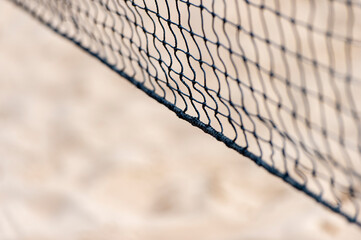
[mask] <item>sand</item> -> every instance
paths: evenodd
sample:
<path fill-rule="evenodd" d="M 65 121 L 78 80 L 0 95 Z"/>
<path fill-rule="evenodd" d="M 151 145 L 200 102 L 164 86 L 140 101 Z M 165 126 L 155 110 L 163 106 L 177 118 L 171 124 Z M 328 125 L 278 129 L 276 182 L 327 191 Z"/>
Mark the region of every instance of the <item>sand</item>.
<path fill-rule="evenodd" d="M 8 2 L 0 1 L 0 236 L 1 240 L 48 240 L 52 239 L 107 240 L 118 239 L 131 240 L 194 239 L 221 240 L 256 239 L 361 239 L 361 230 L 323 207 L 308 197 L 292 188 L 216 140 L 178 118 L 172 113 L 70 43 L 54 34 Z"/>

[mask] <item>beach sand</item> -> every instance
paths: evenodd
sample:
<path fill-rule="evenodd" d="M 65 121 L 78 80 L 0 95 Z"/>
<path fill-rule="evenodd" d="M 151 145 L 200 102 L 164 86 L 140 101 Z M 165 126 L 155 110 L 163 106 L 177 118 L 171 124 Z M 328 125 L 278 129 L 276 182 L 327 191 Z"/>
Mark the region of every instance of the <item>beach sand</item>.
<path fill-rule="evenodd" d="M 0 0 L 0 235 L 1 240 L 50 240 L 65 239 L 88 240 L 169 240 L 181 240 L 298 239 L 361 239 L 361 230 L 273 176 L 249 160 L 184 121 L 94 59 L 34 20 L 29 15 L 8 2 Z"/>

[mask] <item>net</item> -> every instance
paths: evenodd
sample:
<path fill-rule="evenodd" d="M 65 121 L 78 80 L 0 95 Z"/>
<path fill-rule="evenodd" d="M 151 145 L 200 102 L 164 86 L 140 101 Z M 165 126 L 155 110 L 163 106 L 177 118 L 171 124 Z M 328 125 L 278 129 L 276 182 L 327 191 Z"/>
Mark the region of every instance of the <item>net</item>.
<path fill-rule="evenodd" d="M 146 93 L 182 118 L 253 161 L 289 184 L 313 198 L 318 202 L 360 226 L 359 206 L 361 201 L 361 103 L 361 58 L 361 1 L 354 0 L 169 0 L 10 0 L 60 35 L 70 40 Z"/>

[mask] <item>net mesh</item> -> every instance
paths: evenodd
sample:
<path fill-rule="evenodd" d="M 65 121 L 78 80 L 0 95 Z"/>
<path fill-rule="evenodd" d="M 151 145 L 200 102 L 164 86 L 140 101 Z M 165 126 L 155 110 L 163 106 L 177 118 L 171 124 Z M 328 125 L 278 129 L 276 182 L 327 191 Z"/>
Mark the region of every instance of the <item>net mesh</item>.
<path fill-rule="evenodd" d="M 361 103 L 361 67 L 361 2 L 357 0 L 143 0 L 10 0 L 59 34 L 69 39 L 178 115 L 224 143 L 296 188 L 304 192 L 322 204 L 360 226 L 359 207 L 361 200 Z"/>

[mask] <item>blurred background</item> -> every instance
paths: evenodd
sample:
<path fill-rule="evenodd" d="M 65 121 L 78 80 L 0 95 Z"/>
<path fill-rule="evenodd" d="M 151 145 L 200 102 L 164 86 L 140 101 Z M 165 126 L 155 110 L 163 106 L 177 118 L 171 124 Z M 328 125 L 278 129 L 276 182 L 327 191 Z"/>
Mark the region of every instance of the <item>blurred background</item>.
<path fill-rule="evenodd" d="M 361 230 L 269 174 L 255 164 L 196 128 L 178 118 L 171 112 L 69 42 L 56 35 L 8 2 L 0 0 L 0 235 L 1 240 L 14 240 L 77 239 L 81 240 L 106 239 L 142 240 L 185 239 L 229 240 L 244 239 L 361 239 Z"/>

